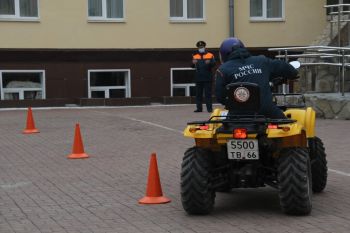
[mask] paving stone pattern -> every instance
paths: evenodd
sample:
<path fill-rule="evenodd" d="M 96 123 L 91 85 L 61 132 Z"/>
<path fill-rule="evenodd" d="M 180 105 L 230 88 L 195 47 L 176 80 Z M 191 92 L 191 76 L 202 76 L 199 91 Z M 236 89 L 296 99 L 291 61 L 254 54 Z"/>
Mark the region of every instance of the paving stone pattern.
<path fill-rule="evenodd" d="M 10 111 L 0 111 L 0 233 L 134 233 L 141 232 L 206 233 L 210 232 L 269 233 L 279 232 L 292 233 L 296 232 L 311 233 L 343 233 L 350 232 L 350 145 L 349 141 L 350 125 L 349 121 L 333 120 L 318 120 L 317 125 L 318 135 L 323 139 L 329 158 L 329 167 L 333 170 L 329 174 L 329 182 L 325 192 L 314 196 L 312 215 L 304 217 L 286 216 L 280 210 L 277 191 L 271 188 L 249 189 L 239 189 L 227 194 L 218 193 L 214 212 L 207 216 L 189 216 L 182 209 L 179 190 L 180 168 L 183 152 L 194 143 L 192 139 L 184 138 L 181 133 L 188 121 L 207 119 L 208 113 L 193 113 L 194 105 L 164 106 L 117 108 L 33 110 L 36 126 L 40 130 L 40 134 L 26 135 L 20 133 L 25 128 L 26 110 Z M 157 205 L 141 205 L 137 203 L 145 194 L 150 155 L 156 151 L 163 193 L 173 201 L 169 204 Z M 91 156 L 88 160 L 69 160 L 65 157 L 72 151 L 75 123 L 80 123 L 85 152 Z"/>

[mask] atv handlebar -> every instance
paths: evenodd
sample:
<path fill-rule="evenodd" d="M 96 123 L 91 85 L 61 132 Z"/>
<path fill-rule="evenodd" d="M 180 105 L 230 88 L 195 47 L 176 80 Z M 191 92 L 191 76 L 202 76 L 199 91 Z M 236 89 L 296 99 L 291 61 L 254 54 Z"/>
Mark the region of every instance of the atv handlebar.
<path fill-rule="evenodd" d="M 270 81 L 270 86 L 272 87 L 279 86 L 285 84 L 289 84 L 294 82 L 298 82 L 300 77 L 301 76 L 298 76 L 294 79 L 288 79 L 284 77 L 279 77 L 275 78 Z"/>
<path fill-rule="evenodd" d="M 278 77 L 271 80 L 270 85 L 272 87 L 284 84 L 289 84 L 291 82 L 297 82 L 300 77 L 301 76 L 298 76 L 293 79 L 288 79 L 284 77 Z M 294 68 L 298 70 L 301 67 L 301 63 L 298 61 L 293 61 L 288 63 L 290 64 L 290 65 L 294 67 Z"/>

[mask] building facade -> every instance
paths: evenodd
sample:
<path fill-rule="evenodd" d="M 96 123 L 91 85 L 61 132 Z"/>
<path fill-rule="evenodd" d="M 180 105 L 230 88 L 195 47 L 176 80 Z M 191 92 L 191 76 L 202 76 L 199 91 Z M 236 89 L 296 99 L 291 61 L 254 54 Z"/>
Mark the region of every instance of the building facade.
<path fill-rule="evenodd" d="M 58 1 L 42 0 L 0 0 L 0 107 L 9 106 L 39 105 L 92 104 L 122 104 L 146 100 L 160 102 L 162 97 L 183 96 L 194 96 L 193 70 L 191 66 L 191 55 L 198 40 L 205 40 L 209 49 L 213 51 L 218 60 L 218 48 L 223 39 L 233 35 L 239 37 L 255 53 L 266 53 L 267 47 L 296 46 L 307 46 L 322 32 L 327 22 L 325 6 L 325 1 L 314 0 L 161 0 L 140 1 L 136 0 L 62 0 Z"/>

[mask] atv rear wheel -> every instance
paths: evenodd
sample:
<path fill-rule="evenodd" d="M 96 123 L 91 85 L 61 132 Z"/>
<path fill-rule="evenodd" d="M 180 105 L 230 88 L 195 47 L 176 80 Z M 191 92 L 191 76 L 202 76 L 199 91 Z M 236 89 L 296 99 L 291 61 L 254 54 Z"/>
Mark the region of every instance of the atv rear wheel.
<path fill-rule="evenodd" d="M 215 191 L 211 187 L 210 179 L 211 161 L 210 163 L 211 157 L 210 151 L 200 148 L 196 147 L 192 147 L 186 151 L 183 160 L 182 164 L 181 179 L 181 199 L 183 207 L 188 214 L 207 214 L 211 212 L 213 208 L 215 200 Z"/>
<path fill-rule="evenodd" d="M 312 182 L 310 161 L 308 151 L 306 148 L 293 147 L 295 148 L 287 148 L 282 150 L 278 162 L 278 171 L 279 191 L 279 195 L 281 207 L 283 212 L 287 214 L 298 215 L 308 215 L 311 211 L 312 205 L 311 201 L 312 193 Z"/>
<path fill-rule="evenodd" d="M 316 137 L 309 139 L 310 156 L 311 160 L 312 180 L 312 188 L 315 193 L 317 193 L 323 191 L 326 186 L 327 182 L 327 172 L 328 172 L 326 156 L 325 149 L 323 143 L 321 139 L 317 137 Z"/>

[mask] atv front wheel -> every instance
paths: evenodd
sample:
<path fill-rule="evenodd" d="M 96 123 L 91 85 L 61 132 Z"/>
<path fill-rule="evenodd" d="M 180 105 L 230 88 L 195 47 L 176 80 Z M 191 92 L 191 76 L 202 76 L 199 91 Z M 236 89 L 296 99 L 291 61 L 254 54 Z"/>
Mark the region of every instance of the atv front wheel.
<path fill-rule="evenodd" d="M 279 195 L 281 207 L 283 212 L 287 214 L 298 215 L 308 215 L 311 211 L 312 205 L 311 201 L 312 193 L 312 182 L 310 162 L 308 151 L 306 148 L 293 147 L 295 148 L 287 148 L 282 150 L 278 162 L 278 171 L 279 191 Z"/>
<path fill-rule="evenodd" d="M 327 172 L 328 172 L 326 156 L 325 149 L 323 143 L 321 139 L 317 137 L 316 137 L 309 139 L 309 145 L 311 162 L 312 178 L 312 188 L 315 193 L 317 193 L 323 191 L 326 185 L 327 181 Z"/>
<path fill-rule="evenodd" d="M 182 164 L 181 179 L 181 199 L 183 207 L 188 214 L 207 214 L 211 212 L 213 208 L 215 200 L 215 191 L 211 189 L 210 177 L 211 163 L 211 156 L 210 151 L 200 148 L 196 147 L 192 147 L 186 151 L 183 160 Z"/>

